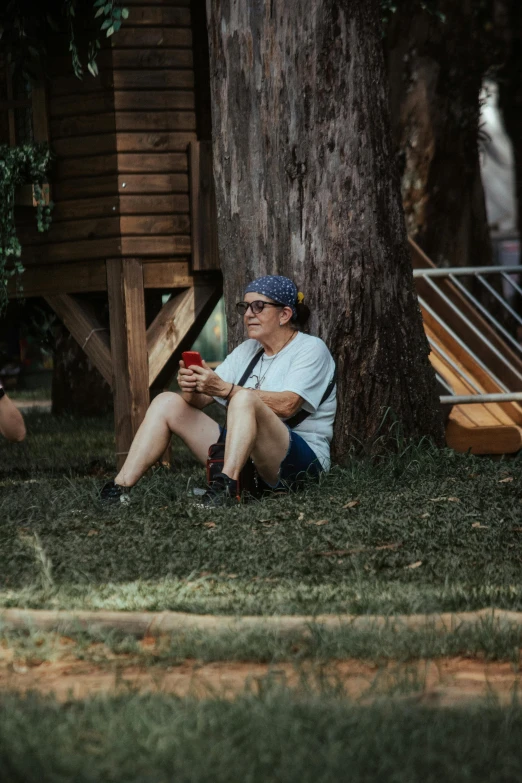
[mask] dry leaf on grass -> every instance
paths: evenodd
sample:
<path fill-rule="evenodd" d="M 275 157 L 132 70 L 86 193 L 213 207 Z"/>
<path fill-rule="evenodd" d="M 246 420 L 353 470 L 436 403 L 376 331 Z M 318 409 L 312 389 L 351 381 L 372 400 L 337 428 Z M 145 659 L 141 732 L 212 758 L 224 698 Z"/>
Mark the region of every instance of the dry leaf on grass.
<path fill-rule="evenodd" d="M 513 532 L 522 532 L 522 527 L 512 527 L 511 530 Z"/>
<path fill-rule="evenodd" d="M 440 502 L 444 501 L 451 502 L 455 502 L 459 503 L 460 499 L 456 497 L 450 497 L 442 496 L 440 497 L 434 498 L 430 498 L 431 503 L 432 502 Z"/>
<path fill-rule="evenodd" d="M 360 500 L 350 500 L 341 508 L 345 509 L 349 509 L 354 508 L 360 504 Z"/>
<path fill-rule="evenodd" d="M 214 528 L 216 527 L 216 523 L 212 521 L 208 521 L 203 523 L 203 526 L 207 528 Z"/>
<path fill-rule="evenodd" d="M 421 566 L 423 561 L 417 561 L 404 567 L 406 569 L 415 569 Z"/>
<path fill-rule="evenodd" d="M 321 520 L 310 520 L 305 523 L 309 525 L 322 526 L 328 524 L 328 520 L 327 519 L 323 519 Z"/>
<path fill-rule="evenodd" d="M 500 480 L 499 481 L 498 483 L 508 483 L 513 481 L 513 477 L 510 476 Z"/>
<path fill-rule="evenodd" d="M 428 512 L 425 513 L 421 515 L 420 514 L 420 518 L 424 518 L 423 519 L 430 517 L 430 513 Z"/>
<path fill-rule="evenodd" d="M 490 526 L 483 525 L 479 522 L 473 522 L 471 526 L 472 528 L 481 529 L 488 529 L 489 527 Z"/>
<path fill-rule="evenodd" d="M 300 512 L 298 516 L 297 521 L 302 521 L 304 518 L 304 512 Z"/>
<path fill-rule="evenodd" d="M 378 551 L 383 550 L 396 550 L 402 546 L 402 542 L 391 542 L 393 543 L 388 543 L 377 546 L 373 548 Z"/>
<path fill-rule="evenodd" d="M 90 529 L 87 535 L 90 536 L 98 535 L 98 531 L 95 529 Z"/>

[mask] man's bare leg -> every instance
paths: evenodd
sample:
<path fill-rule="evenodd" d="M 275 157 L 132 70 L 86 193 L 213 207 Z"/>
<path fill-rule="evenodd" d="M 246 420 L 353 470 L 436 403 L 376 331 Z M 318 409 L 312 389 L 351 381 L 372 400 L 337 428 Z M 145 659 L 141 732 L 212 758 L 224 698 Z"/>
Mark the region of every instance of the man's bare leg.
<path fill-rule="evenodd" d="M 237 480 L 241 470 L 247 460 L 251 456 L 261 477 L 271 485 L 277 484 L 280 464 L 288 452 L 290 434 L 287 427 L 275 413 L 256 395 L 246 390 L 240 390 L 232 398 L 228 408 L 226 445 L 223 471 L 230 479 Z"/>
<path fill-rule="evenodd" d="M 131 488 L 162 455 L 167 447 L 172 434 L 179 436 L 198 459 L 205 465 L 209 446 L 218 440 L 219 432 L 219 425 L 201 410 L 190 406 L 178 393 L 164 392 L 154 399 L 148 409 L 145 417 L 133 441 L 125 463 L 115 479 L 117 485 Z"/>

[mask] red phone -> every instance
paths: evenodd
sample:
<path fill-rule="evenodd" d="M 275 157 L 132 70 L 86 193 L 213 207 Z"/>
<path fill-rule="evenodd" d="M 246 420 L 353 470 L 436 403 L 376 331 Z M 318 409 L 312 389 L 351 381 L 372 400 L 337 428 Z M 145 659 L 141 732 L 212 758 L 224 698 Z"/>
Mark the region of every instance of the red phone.
<path fill-rule="evenodd" d="M 199 367 L 203 367 L 202 358 L 199 352 L 195 351 L 187 351 L 182 353 L 182 359 L 187 369 L 191 366 L 195 365 Z"/>

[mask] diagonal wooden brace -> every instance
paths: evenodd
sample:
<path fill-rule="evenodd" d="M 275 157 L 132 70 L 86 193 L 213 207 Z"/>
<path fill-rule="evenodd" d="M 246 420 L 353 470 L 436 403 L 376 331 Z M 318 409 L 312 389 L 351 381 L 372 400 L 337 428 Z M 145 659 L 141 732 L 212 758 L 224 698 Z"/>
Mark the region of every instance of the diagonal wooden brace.
<path fill-rule="evenodd" d="M 112 367 L 111 356 L 107 331 L 98 321 L 95 316 L 85 304 L 78 301 L 68 294 L 57 294 L 45 297 L 46 300 L 61 320 L 109 385 L 112 386 Z"/>
<path fill-rule="evenodd" d="M 174 297 L 166 303 L 147 330 L 147 343 L 149 363 L 149 387 L 153 383 L 202 313 L 207 310 L 210 304 L 214 306 L 220 292 L 215 285 L 200 285 L 186 290 Z"/>

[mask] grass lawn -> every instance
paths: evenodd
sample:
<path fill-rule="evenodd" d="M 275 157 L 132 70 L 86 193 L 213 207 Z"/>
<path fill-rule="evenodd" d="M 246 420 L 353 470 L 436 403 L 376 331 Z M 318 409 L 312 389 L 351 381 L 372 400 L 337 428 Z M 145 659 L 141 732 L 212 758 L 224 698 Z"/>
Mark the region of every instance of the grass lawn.
<path fill-rule="evenodd" d="M 312 485 L 304 492 L 224 510 L 202 511 L 192 504 L 192 488 L 203 484 L 203 471 L 184 448 L 176 447 L 173 470 L 159 469 L 138 484 L 129 507 L 102 508 L 96 496 L 105 477 L 113 474 L 113 447 L 110 419 L 77 420 L 33 413 L 27 416 L 29 436 L 24 444 L 0 443 L 0 607 L 171 610 L 224 613 L 400 613 L 463 610 L 492 606 L 522 610 L 521 558 L 522 530 L 521 459 L 494 460 L 414 447 L 376 463 L 354 459 L 343 468 L 335 468 L 318 486 Z"/>
<path fill-rule="evenodd" d="M 486 623 L 471 629 L 456 628 L 444 634 L 386 626 L 355 630 L 348 627 L 327 630 L 311 625 L 308 632 L 283 636 L 263 631 L 173 634 L 154 641 L 92 631 L 69 634 L 9 631 L 0 620 L 0 781 L 7 783 L 54 781 L 143 783 L 334 782 L 341 781 L 505 783 L 522 778 L 522 708 L 507 686 L 520 664 L 522 629 Z M 97 495 L 105 479 L 114 474 L 112 427 L 110 419 L 78 420 L 30 412 L 26 418 L 29 436 L 24 444 L 0 444 L 0 607 L 171 610 L 228 614 L 400 613 L 463 610 L 492 606 L 521 610 L 522 459 L 488 460 L 418 446 L 377 462 L 354 459 L 302 493 L 225 510 L 203 511 L 192 505 L 192 489 L 203 484 L 203 470 L 182 446 L 175 449 L 172 472 L 160 467 L 138 485 L 128 506 L 103 509 Z M 262 677 L 226 699 L 218 689 L 197 698 L 166 688 L 178 673 L 235 666 L 241 671 L 264 671 Z M 502 703 L 493 692 L 486 701 L 459 703 L 463 664 L 473 686 L 494 665 L 496 682 L 504 682 Z M 453 660 L 454 678 L 446 681 L 452 707 L 432 698 L 418 664 Z M 354 668 L 370 685 L 371 698 L 365 702 L 323 672 L 338 664 Z M 66 690 L 84 678 L 87 687 L 110 676 L 114 685 L 85 699 Z M 60 672 L 61 692 L 54 697 L 43 686 Z M 140 689 L 135 674 L 155 682 L 153 694 Z M 289 687 L 280 672 L 295 672 L 301 687 Z"/>
<path fill-rule="evenodd" d="M 6 783 L 39 783 L 43 781 L 123 783 L 269 783 L 328 783 L 341 781 L 401 783 L 441 783 L 511 783 L 521 778 L 520 739 L 522 728 L 522 709 L 516 705 L 503 710 L 493 703 L 477 709 L 436 710 L 406 702 L 360 706 L 332 692 L 298 698 L 280 688 L 269 688 L 260 696 L 246 694 L 232 702 L 219 699 L 201 701 L 153 696 L 128 695 L 111 699 L 99 698 L 62 704 L 33 695 L 23 700 L 15 696 L 4 698 L 0 715 L 0 778 Z"/>

